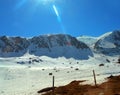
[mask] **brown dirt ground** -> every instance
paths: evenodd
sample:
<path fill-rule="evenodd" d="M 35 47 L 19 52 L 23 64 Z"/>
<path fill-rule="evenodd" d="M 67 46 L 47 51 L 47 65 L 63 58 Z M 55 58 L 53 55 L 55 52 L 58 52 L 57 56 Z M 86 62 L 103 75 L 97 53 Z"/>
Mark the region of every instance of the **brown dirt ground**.
<path fill-rule="evenodd" d="M 95 86 L 87 85 L 83 85 L 80 83 L 84 81 L 73 81 L 67 85 L 58 87 L 57 86 L 54 90 L 54 94 L 51 92 L 53 91 L 49 91 L 44 94 L 41 95 L 119 95 L 120 95 L 120 76 L 113 76 L 108 78 L 107 77 L 108 81 L 101 84 L 96 87 Z"/>

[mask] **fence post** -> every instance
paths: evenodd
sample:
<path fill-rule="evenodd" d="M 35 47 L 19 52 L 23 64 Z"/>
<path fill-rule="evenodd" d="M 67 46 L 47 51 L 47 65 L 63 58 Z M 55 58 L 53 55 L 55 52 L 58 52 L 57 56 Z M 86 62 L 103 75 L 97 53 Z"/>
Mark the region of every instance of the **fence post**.
<path fill-rule="evenodd" d="M 95 72 L 93 69 L 93 73 L 95 85 L 97 88 L 97 84 Z"/>
<path fill-rule="evenodd" d="M 53 75 L 53 86 L 52 84 L 53 90 L 53 94 L 51 95 L 54 95 L 54 87 L 55 77 Z"/>

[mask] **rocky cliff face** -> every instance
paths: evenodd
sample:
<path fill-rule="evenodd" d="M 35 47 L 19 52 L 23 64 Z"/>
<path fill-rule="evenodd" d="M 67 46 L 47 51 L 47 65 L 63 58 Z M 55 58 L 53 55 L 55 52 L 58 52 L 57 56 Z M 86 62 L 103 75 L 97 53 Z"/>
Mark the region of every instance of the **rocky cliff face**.
<path fill-rule="evenodd" d="M 73 46 L 77 48 L 78 49 L 82 49 L 89 48 L 87 45 L 81 42 L 79 42 L 76 38 L 69 35 L 58 34 L 58 35 L 43 36 L 33 37 L 34 38 L 30 39 L 30 42 L 39 48 L 49 48 L 56 47 L 69 46 Z"/>
<path fill-rule="evenodd" d="M 110 32 L 106 34 L 105 34 L 99 38 L 99 40 L 95 43 L 94 47 L 96 50 L 97 51 L 105 54 L 112 55 L 117 55 L 115 54 L 119 55 L 120 53 L 120 31 L 112 31 L 114 32 Z"/>
<path fill-rule="evenodd" d="M 22 54 L 24 54 L 26 52 L 29 45 L 29 41 L 25 38 L 15 37 L 9 37 L 4 36 L 0 37 L 0 56 L 2 57 L 7 56 L 5 57 L 9 56 L 13 57 L 11 56 L 19 56 L 17 55 L 21 56 L 20 55 L 22 56 Z"/>
<path fill-rule="evenodd" d="M 70 57 L 81 59 L 87 59 L 89 55 L 90 56 L 93 56 L 92 52 L 88 46 L 82 42 L 79 42 L 76 38 L 69 35 L 60 34 L 56 35 L 46 35 L 30 38 L 32 39 L 28 39 L 19 37 L 8 37 L 4 36 L 0 37 L 0 57 L 15 57 L 24 55 L 28 50 L 30 54 L 33 54 L 38 56 L 42 56 L 57 57 L 61 57 L 72 58 Z"/>

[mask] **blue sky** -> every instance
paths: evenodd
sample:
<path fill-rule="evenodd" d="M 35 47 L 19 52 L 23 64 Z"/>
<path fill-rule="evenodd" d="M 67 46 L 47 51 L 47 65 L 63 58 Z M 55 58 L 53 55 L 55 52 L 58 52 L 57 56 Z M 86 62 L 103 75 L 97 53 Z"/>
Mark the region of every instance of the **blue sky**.
<path fill-rule="evenodd" d="M 76 37 L 82 35 L 99 36 L 107 32 L 114 30 L 120 29 L 120 0 L 0 0 L 0 36 L 6 35 L 9 36 L 16 36 L 29 37 L 36 36 L 44 34 L 49 34 L 64 33 L 69 34 Z M 53 8 L 54 3 L 56 7 L 60 17 L 61 21 L 59 21 L 57 16 Z"/>

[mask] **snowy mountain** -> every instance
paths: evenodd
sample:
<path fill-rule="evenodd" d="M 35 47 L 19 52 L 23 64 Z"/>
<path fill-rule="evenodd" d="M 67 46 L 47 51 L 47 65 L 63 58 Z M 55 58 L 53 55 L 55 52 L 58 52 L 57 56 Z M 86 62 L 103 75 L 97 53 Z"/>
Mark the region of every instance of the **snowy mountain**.
<path fill-rule="evenodd" d="M 115 55 L 119 55 L 120 53 L 120 31 L 112 31 L 114 32 L 109 32 L 105 34 L 100 37 L 99 38 L 97 42 L 96 42 L 94 46 L 95 50 L 104 54 Z"/>
<path fill-rule="evenodd" d="M 0 38 L 0 57 L 8 57 L 17 56 L 21 56 L 26 53 L 27 49 L 29 45 L 29 41 L 25 38 L 17 37 L 11 37 L 3 36 L 1 37 Z"/>
<path fill-rule="evenodd" d="M 69 35 L 58 34 L 56 35 L 44 35 L 31 38 L 11 37 L 4 36 L 0 37 L 0 95 L 41 95 L 36 92 L 42 89 L 47 87 L 51 87 L 52 81 L 53 76 L 55 76 L 55 85 L 56 87 L 68 84 L 69 83 L 74 80 L 87 80 L 81 84 L 89 84 L 94 85 L 93 74 L 93 70 L 95 71 L 98 85 L 101 83 L 106 82 L 106 78 L 112 75 L 114 76 L 116 75 L 120 75 L 120 65 L 118 62 L 118 60 L 120 52 L 120 34 L 119 30 L 114 32 L 110 32 L 105 34 L 98 38 L 97 37 L 97 42 L 94 44 L 94 39 L 89 40 L 89 36 L 87 39 L 83 37 L 83 41 L 83 42 L 78 41 L 76 38 Z M 105 55 L 106 53 L 104 52 L 113 52 L 115 51 L 116 56 L 113 56 Z M 92 42 L 94 46 L 94 48 L 88 47 L 90 42 L 90 46 Z M 88 44 L 87 45 L 83 43 L 84 42 L 88 42 Z M 80 60 L 82 59 L 89 59 L 87 60 Z M 89 56 L 93 56 L 94 57 L 89 57 Z M 89 41 L 87 41 L 88 38 Z"/>
<path fill-rule="evenodd" d="M 76 38 L 69 35 L 59 34 L 55 35 L 44 35 L 36 37 L 30 38 L 30 39 L 18 37 L 8 37 L 4 36 L 0 37 L 0 57 L 12 57 L 23 56 L 26 52 L 30 52 L 28 53 L 38 56 L 47 56 L 56 58 L 59 57 L 73 58 L 80 59 L 87 59 L 90 57 L 88 56 L 93 56 L 92 52 L 88 46 L 82 42 L 78 41 Z"/>
<path fill-rule="evenodd" d="M 87 59 L 90 57 L 88 56 L 93 56 L 93 52 L 95 51 L 99 53 L 107 54 L 112 55 L 119 55 L 120 53 L 120 31 L 112 31 L 114 32 L 109 32 L 97 38 L 98 37 L 92 37 L 84 36 L 78 37 L 76 38 L 69 35 L 62 34 L 50 35 L 45 35 L 37 36 L 32 38 L 26 39 L 28 38 L 17 37 L 13 37 L 1 36 L 0 39 L 0 57 L 19 57 L 24 55 L 27 53 L 37 56 L 46 56 L 54 58 L 63 57 L 68 58 L 83 59 Z M 93 47 L 94 45 L 94 49 Z"/>
<path fill-rule="evenodd" d="M 84 36 L 77 37 L 78 40 L 83 42 L 89 46 L 91 47 L 94 43 L 95 44 L 98 39 L 96 38 L 98 37 L 85 36 Z"/>

